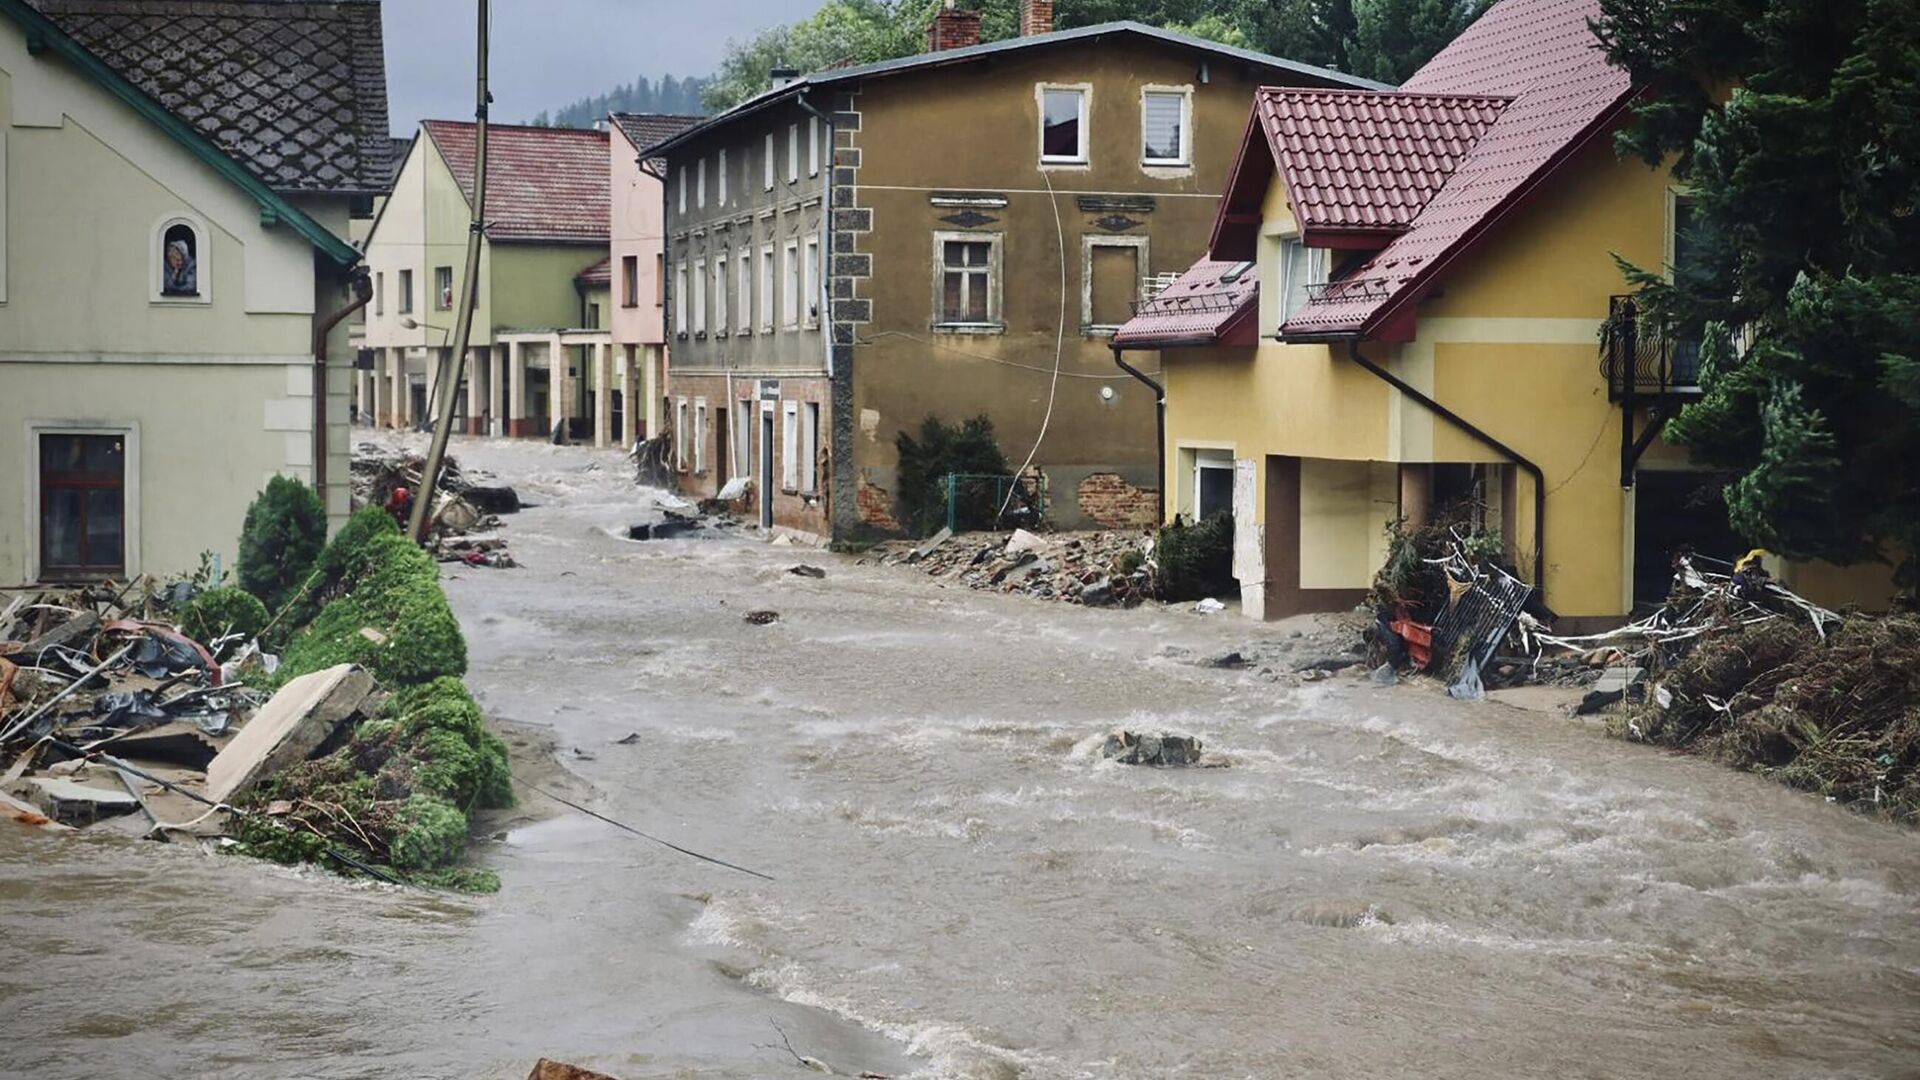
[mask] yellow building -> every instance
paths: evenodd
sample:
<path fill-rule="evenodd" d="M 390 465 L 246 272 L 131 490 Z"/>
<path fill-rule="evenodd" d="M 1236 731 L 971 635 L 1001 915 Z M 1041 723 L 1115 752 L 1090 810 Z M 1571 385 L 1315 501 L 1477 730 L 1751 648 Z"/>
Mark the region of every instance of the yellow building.
<path fill-rule="evenodd" d="M 1717 476 L 1689 468 L 1684 452 L 1659 440 L 1660 422 L 1697 391 L 1697 348 L 1632 318 L 1616 257 L 1645 268 L 1673 265 L 1690 204 L 1664 170 L 1615 158 L 1611 136 L 1628 118 L 1630 80 L 1606 61 L 1587 27 L 1598 0 L 1503 0 L 1396 91 L 1261 90 L 1205 257 L 1115 335 L 1116 349 L 1159 352 L 1165 399 L 1166 515 L 1236 514 L 1235 566 L 1247 615 L 1264 618 L 1349 607 L 1362 599 L 1386 552 L 1388 525 L 1401 518 L 1420 523 L 1438 506 L 1465 506 L 1478 529 L 1502 539 L 1508 560 L 1562 618 L 1605 623 L 1666 592 L 1672 550 L 1685 542 L 1703 554 L 1732 559 L 1745 548 L 1727 529 Z M 1827 603 L 1883 604 L 1885 573 L 1780 566 L 1784 577 Z M 1616 329 L 1603 353 L 1602 325 Z"/>

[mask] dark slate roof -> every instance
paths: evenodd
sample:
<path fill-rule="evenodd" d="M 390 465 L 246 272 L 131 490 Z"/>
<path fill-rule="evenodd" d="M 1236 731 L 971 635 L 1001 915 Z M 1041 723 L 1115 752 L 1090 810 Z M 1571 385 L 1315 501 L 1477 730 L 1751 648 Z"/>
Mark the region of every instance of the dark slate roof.
<path fill-rule="evenodd" d="M 30 0 L 35 6 L 89 51 L 246 166 L 277 191 L 289 193 L 368 193 L 388 191 L 393 170 L 379 0 Z"/>
<path fill-rule="evenodd" d="M 487 237 L 499 242 L 592 243 L 604 245 L 609 241 L 611 209 L 608 135 L 605 131 L 488 124 Z M 421 124 L 469 200 L 473 197 L 475 144 L 474 123 L 428 119 Z"/>
<path fill-rule="evenodd" d="M 642 153 L 705 120 L 704 116 L 669 114 L 655 114 L 614 112 L 609 117 L 628 140 Z"/>
<path fill-rule="evenodd" d="M 1133 20 L 1122 20 L 916 55 L 867 64 L 831 68 L 801 76 L 783 86 L 772 88 L 726 112 L 699 123 L 655 149 L 663 151 L 692 133 L 717 125 L 813 87 L 822 87 L 909 71 L 986 60 L 1006 53 L 1114 37 L 1133 37 L 1175 46 L 1218 59 L 1247 64 L 1266 72 L 1283 73 L 1308 84 L 1365 89 L 1391 89 L 1384 84 L 1348 74 L 1143 24 Z"/>

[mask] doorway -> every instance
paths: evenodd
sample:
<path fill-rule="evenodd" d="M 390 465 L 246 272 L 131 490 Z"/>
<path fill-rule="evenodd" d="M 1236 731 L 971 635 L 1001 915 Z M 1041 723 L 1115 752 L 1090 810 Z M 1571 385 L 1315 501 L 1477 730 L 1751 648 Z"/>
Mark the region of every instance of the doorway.
<path fill-rule="evenodd" d="M 1728 478 L 1718 472 L 1678 470 L 1643 470 L 1636 473 L 1634 490 L 1633 601 L 1636 609 L 1654 607 L 1665 601 L 1671 590 L 1673 554 L 1683 546 L 1716 563 L 1731 564 L 1751 546 L 1738 536 L 1728 523 L 1723 491 Z M 1709 562 L 1704 568 L 1725 573 L 1730 567 Z"/>
<path fill-rule="evenodd" d="M 760 516 L 762 528 L 770 530 L 773 525 L 773 493 L 775 420 L 771 403 L 764 401 L 761 405 L 760 474 L 759 486 L 760 492 Z"/>

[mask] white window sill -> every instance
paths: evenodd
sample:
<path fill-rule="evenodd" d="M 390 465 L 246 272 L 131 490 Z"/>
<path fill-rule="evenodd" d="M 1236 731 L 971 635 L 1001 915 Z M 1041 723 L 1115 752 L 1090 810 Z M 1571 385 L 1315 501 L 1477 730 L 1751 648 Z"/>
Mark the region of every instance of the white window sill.
<path fill-rule="evenodd" d="M 1042 157 L 1039 162 L 1041 169 L 1056 169 L 1065 171 L 1084 170 L 1090 169 L 1090 160 L 1086 158 L 1058 158 Z"/>
<path fill-rule="evenodd" d="M 1005 333 L 1005 324 L 998 322 L 989 323 L 936 323 L 931 326 L 932 332 L 961 335 L 999 335 Z"/>
<path fill-rule="evenodd" d="M 1081 327 L 1082 336 L 1095 337 L 1110 337 L 1117 333 L 1119 326 L 1109 325 L 1086 325 Z"/>

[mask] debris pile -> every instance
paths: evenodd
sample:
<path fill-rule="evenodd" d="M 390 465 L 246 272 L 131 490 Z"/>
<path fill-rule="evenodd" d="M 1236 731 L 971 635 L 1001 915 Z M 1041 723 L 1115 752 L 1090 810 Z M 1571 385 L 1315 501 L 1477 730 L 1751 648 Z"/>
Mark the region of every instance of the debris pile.
<path fill-rule="evenodd" d="M 484 474 L 466 472 L 450 454 L 444 458 L 435 502 L 429 547 L 438 562 L 456 562 L 475 567 L 512 568 L 518 565 L 506 549 L 506 541 L 497 534 L 501 515 L 518 512 L 522 506 L 514 487 L 490 483 Z M 369 506 L 387 507 L 403 525 L 421 485 L 425 466 L 425 455 L 402 447 L 364 442 L 355 449 L 351 472 L 353 503 L 355 510 Z"/>
<path fill-rule="evenodd" d="M 1185 766 L 1200 763 L 1202 744 L 1197 737 L 1166 733 L 1136 733 L 1117 729 L 1106 736 L 1101 752 L 1103 757 L 1121 764 L 1156 766 Z"/>
<path fill-rule="evenodd" d="M 1144 533 L 1113 531 L 1040 534 L 1017 528 L 1011 534 L 981 533 L 953 534 L 944 529 L 926 541 L 894 541 L 878 546 L 864 561 L 876 561 L 883 565 L 911 565 L 929 575 L 977 589 L 1002 591 L 1093 606 L 1132 606 L 1151 596 L 1150 537 Z"/>

